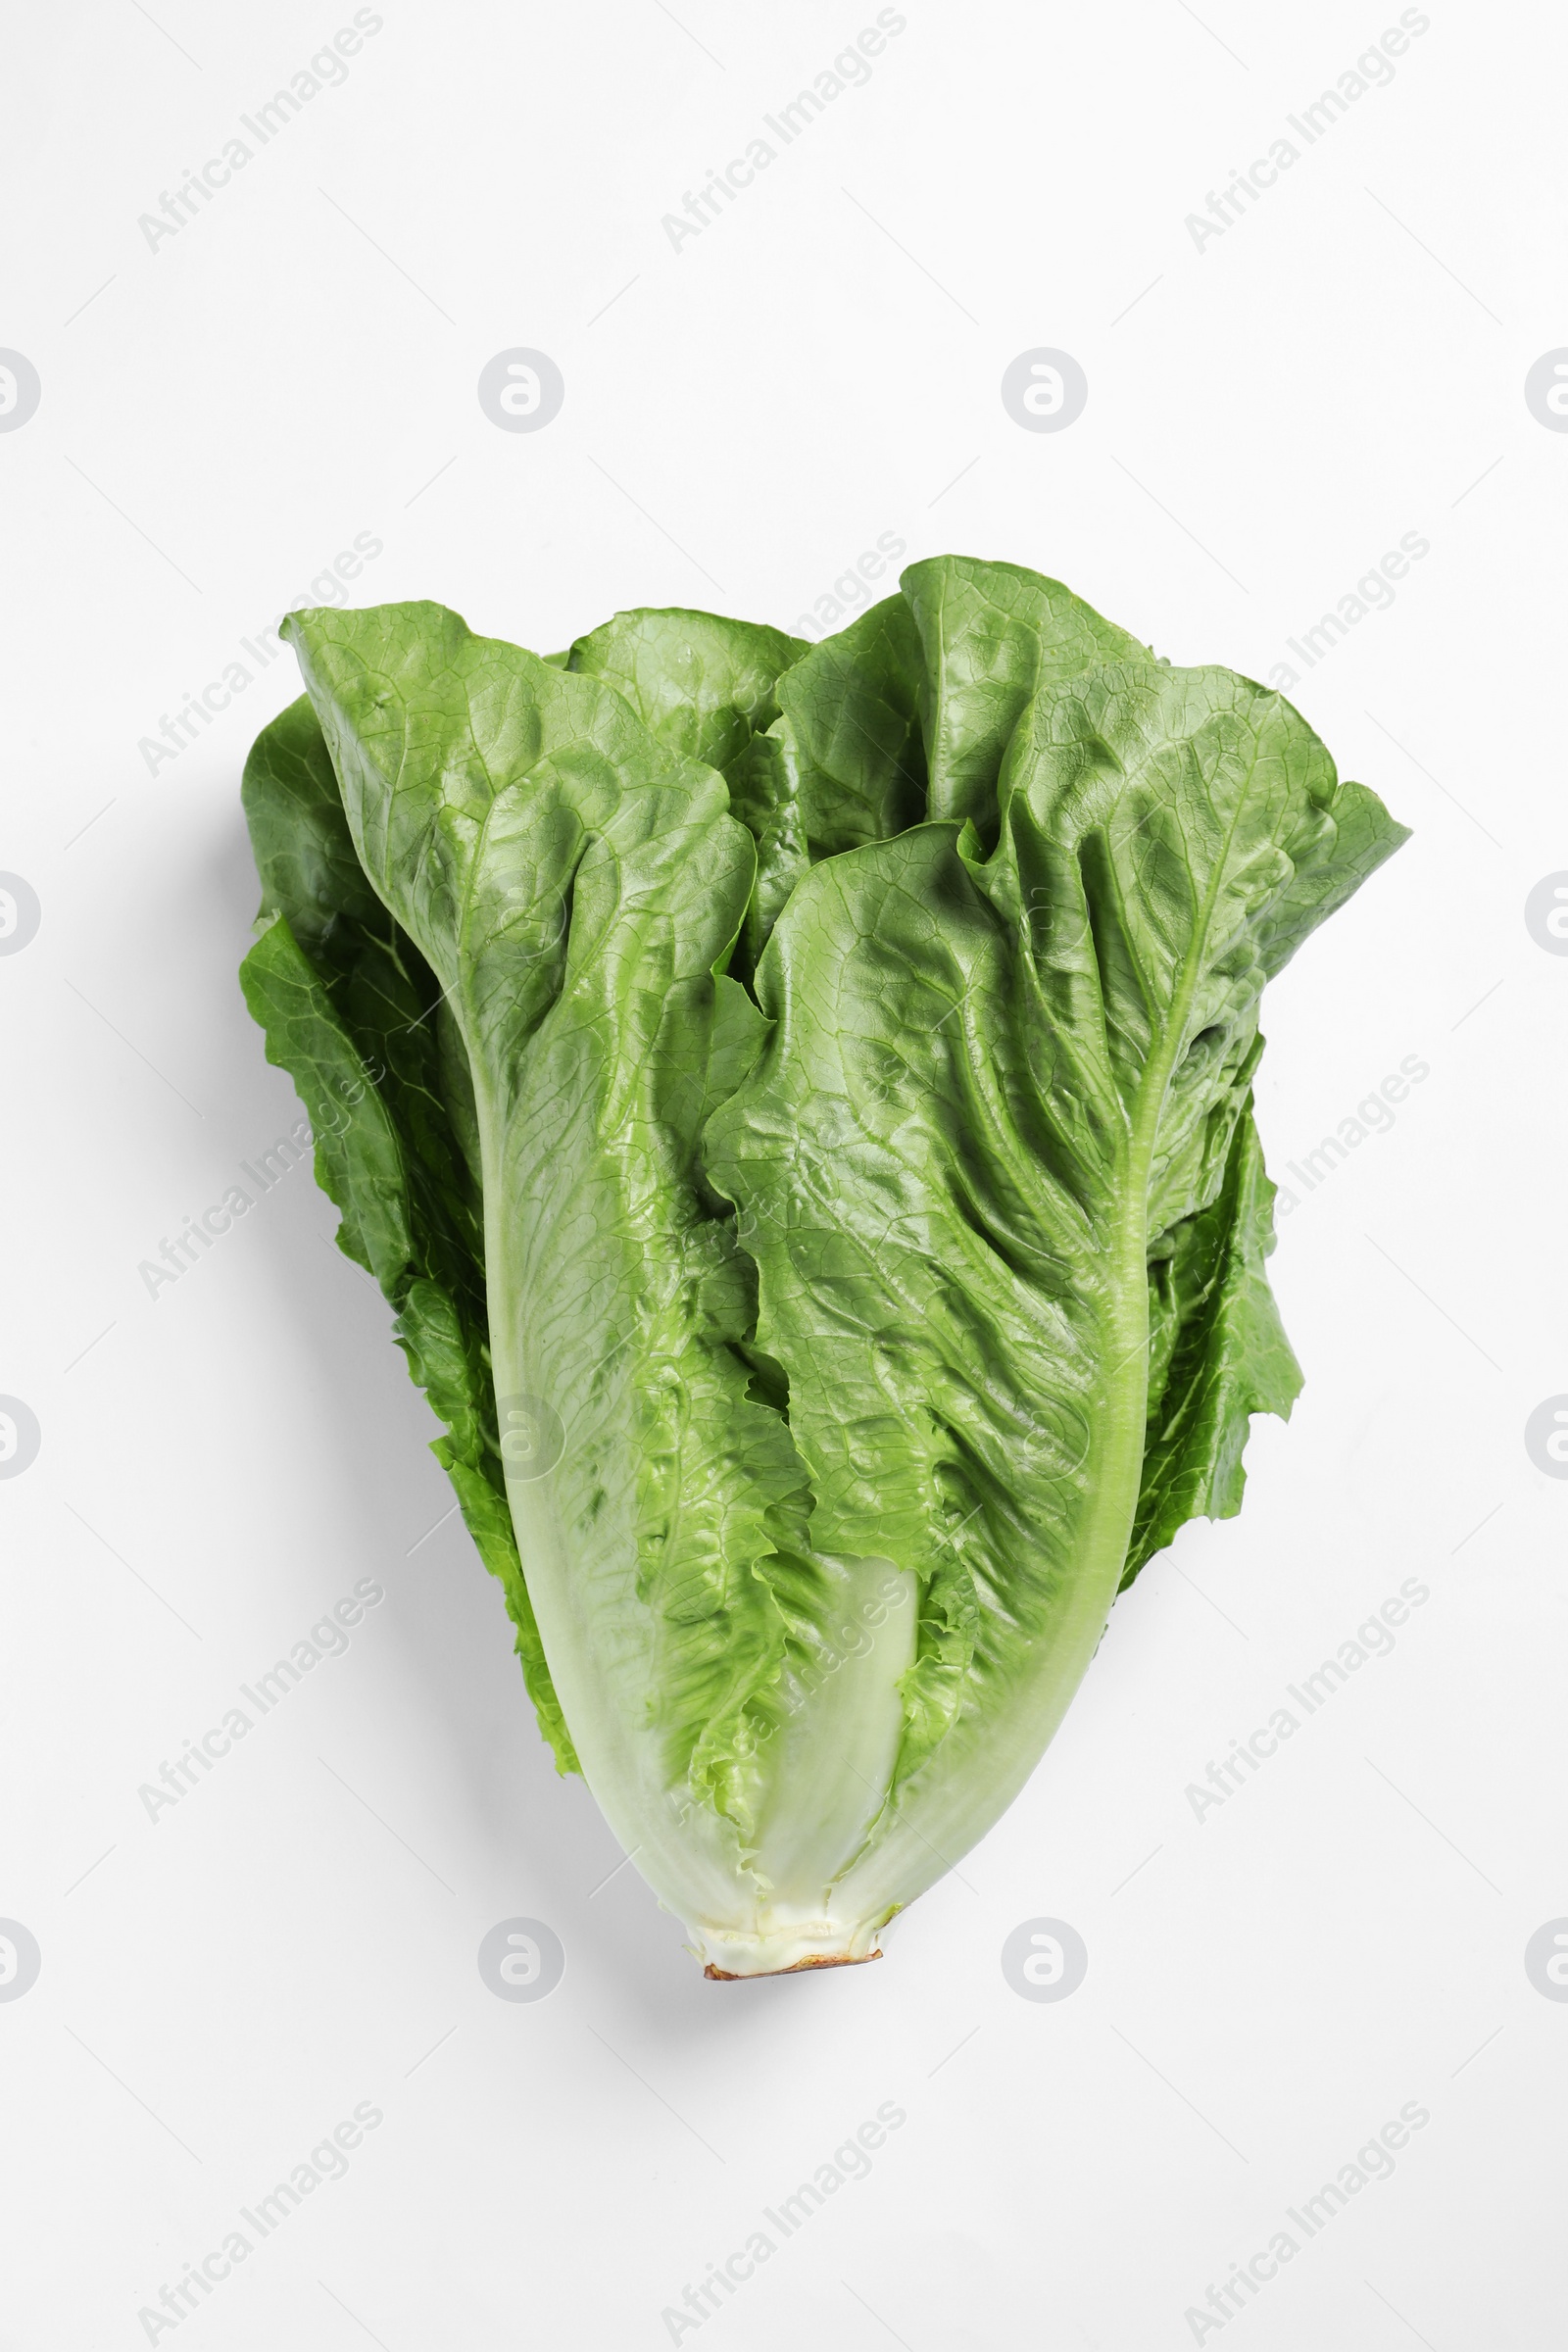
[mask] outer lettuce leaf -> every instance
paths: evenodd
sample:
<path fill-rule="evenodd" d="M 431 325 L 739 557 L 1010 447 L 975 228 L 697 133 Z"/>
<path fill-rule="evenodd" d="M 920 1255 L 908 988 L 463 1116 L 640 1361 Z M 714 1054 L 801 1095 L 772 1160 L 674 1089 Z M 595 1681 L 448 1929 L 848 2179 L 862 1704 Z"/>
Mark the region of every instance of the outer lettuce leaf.
<path fill-rule="evenodd" d="M 554 1680 L 591 1784 L 628 1845 L 712 1949 L 754 1950 L 763 1916 L 819 1917 L 825 1883 L 856 1851 L 878 1805 L 898 1736 L 897 1660 L 883 1673 L 887 1703 L 854 1728 L 863 1770 L 818 1757 L 814 1847 L 773 1804 L 786 1755 L 799 1746 L 788 1690 L 833 1656 L 834 1616 L 872 1571 L 813 1549 L 806 1478 L 781 1407 L 750 1347 L 755 1270 L 701 1184 L 698 1139 L 726 1068 L 736 1075 L 756 1049 L 758 1022 L 733 983 L 716 980 L 752 895 L 756 854 L 715 770 L 665 750 L 612 688 L 468 632 L 457 616 L 426 606 L 298 615 L 288 625 L 330 748 L 361 867 L 432 967 L 463 1035 L 473 1079 L 485 1213 L 489 1336 L 512 1514 Z M 521 1425 L 533 1449 L 515 1462 L 507 1432 Z"/>
<path fill-rule="evenodd" d="M 1245 1483 L 1242 1459 L 1252 1413 L 1269 1412 L 1287 1419 L 1302 1380 L 1267 1283 L 1263 1263 L 1273 1248 L 1272 1204 L 1276 1189 L 1266 1177 L 1250 1101 L 1236 1125 L 1221 1191 L 1213 1200 L 1151 1245 L 1149 1404 L 1140 1494 L 1120 1589 L 1125 1590 L 1152 1555 L 1169 1544 L 1190 1517 L 1231 1517 L 1240 1510 Z"/>
<path fill-rule="evenodd" d="M 877 1541 L 919 1580 L 922 1617 L 893 1800 L 839 1895 L 853 1911 L 924 1884 L 991 1823 L 1034 1765 L 1092 1654 L 1135 1539 L 1150 1416 L 1150 1256 L 1170 1258 L 1171 1345 L 1150 1473 L 1147 1536 L 1163 1542 L 1192 1508 L 1233 1507 L 1242 1427 L 1252 1397 L 1288 1402 L 1289 1359 L 1260 1298 L 1264 1205 L 1250 1147 L 1234 1148 L 1256 1056 L 1256 1006 L 1266 972 L 1308 932 L 1348 864 L 1396 848 L 1402 831 L 1351 794 L 1341 839 L 1336 775 L 1321 745 L 1291 707 L 1224 671 L 1164 669 L 1145 659 L 1102 664 L 1032 702 L 1010 737 L 998 787 L 1000 837 L 988 855 L 973 826 L 933 822 L 820 864 L 795 890 L 758 970 L 759 999 L 776 1026 L 751 1077 L 708 1124 L 710 1179 L 741 1207 L 760 1275 L 759 1344 L 783 1367 L 823 1547 L 858 1551 Z"/>
<path fill-rule="evenodd" d="M 448 1431 L 431 1448 L 448 1471 L 481 1558 L 502 1583 L 529 1693 L 561 1771 L 578 1768 L 539 1638 L 506 1500 L 488 1358 L 481 1211 L 458 1137 L 467 1074 L 444 1061 L 435 1022 L 438 992 L 428 965 L 376 900 L 354 854 L 330 760 L 310 703 L 303 697 L 263 731 L 246 762 L 244 802 L 263 883 L 262 932 L 240 970 L 247 1004 L 266 1034 L 268 1057 L 290 1072 L 312 1118 L 318 1182 L 341 1210 L 338 1247 L 373 1275 L 396 1312 L 396 1333 L 416 1379 Z"/>

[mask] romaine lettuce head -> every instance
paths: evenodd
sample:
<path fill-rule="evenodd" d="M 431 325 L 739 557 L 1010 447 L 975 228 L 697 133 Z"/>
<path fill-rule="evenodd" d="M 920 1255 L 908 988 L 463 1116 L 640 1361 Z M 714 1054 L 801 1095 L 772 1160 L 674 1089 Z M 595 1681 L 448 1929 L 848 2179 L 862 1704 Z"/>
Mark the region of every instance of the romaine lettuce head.
<path fill-rule="evenodd" d="M 1250 1413 L 1288 1413 L 1300 1380 L 1264 1276 L 1273 1203 L 1250 1109 L 1262 984 L 1405 836 L 1282 698 L 1221 668 L 1172 668 L 1055 583 L 1010 565 L 947 558 L 912 565 L 895 596 L 814 648 L 771 629 L 683 611 L 624 613 L 551 661 L 484 637 L 437 605 L 301 612 L 286 624 L 309 689 L 254 745 L 243 791 L 265 897 L 242 978 L 249 1005 L 312 1113 L 318 1180 L 341 1210 L 340 1246 L 377 1278 L 444 1434 L 435 1444 L 484 1562 L 502 1582 L 529 1692 L 562 1770 L 583 1770 L 612 1826 L 713 1975 L 748 1975 L 873 1957 L 885 1924 L 986 1833 L 1037 1764 L 1088 1664 L 1115 1594 L 1190 1517 L 1236 1512 Z"/>

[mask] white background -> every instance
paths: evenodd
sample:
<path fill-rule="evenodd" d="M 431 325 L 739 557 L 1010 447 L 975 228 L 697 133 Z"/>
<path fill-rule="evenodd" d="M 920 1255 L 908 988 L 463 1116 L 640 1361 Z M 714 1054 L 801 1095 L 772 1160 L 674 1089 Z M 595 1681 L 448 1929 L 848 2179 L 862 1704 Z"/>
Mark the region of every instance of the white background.
<path fill-rule="evenodd" d="M 352 18 L 330 1 L 94 0 L 13 17 L 3 181 L 10 252 L 0 335 L 40 370 L 38 413 L 1 442 L 6 760 L 0 863 L 37 891 L 41 929 L 0 967 L 8 1209 L 0 1386 L 38 1415 L 38 1459 L 1 1487 L 5 1816 L 0 1909 L 38 1938 L 39 1981 L 0 2012 L 3 2352 L 143 2344 L 139 2316 L 362 2101 L 385 2120 L 164 2342 L 240 2352 L 661 2346 L 683 2294 L 885 2101 L 907 2122 L 686 2344 L 1149 2352 L 1200 2340 L 1269 2352 L 1538 2352 L 1563 2335 L 1564 2006 L 1527 1981 L 1526 1938 L 1568 1908 L 1563 1756 L 1565 1489 L 1527 1458 L 1525 1417 L 1568 1384 L 1561 1163 L 1567 967 L 1525 930 L 1527 891 L 1568 861 L 1562 737 L 1561 437 L 1527 411 L 1526 368 L 1564 342 L 1560 12 L 1433 1 L 1429 28 L 1240 221 L 1199 248 L 1185 222 L 1399 17 L 1376 2 L 962 6 L 911 0 L 886 52 L 707 229 L 674 250 L 661 221 L 875 19 L 870 5 L 613 0 L 564 9 L 392 0 L 353 63 L 177 234 L 150 249 L 137 220 Z M 479 627 L 546 651 L 627 605 L 699 604 L 790 626 L 880 534 L 1048 569 L 1176 660 L 1299 671 L 1293 699 L 1416 835 L 1270 992 L 1260 1117 L 1279 1176 L 1408 1055 L 1431 1074 L 1283 1223 L 1273 1276 L 1308 1384 L 1291 1425 L 1256 1424 L 1244 1516 L 1189 1529 L 1122 1603 L 1064 1731 L 1010 1815 L 899 1928 L 880 1966 L 748 1985 L 704 1983 L 577 1784 L 556 1780 L 527 1710 L 500 1599 L 460 1528 L 378 1295 L 329 1245 L 335 1217 L 303 1166 L 156 1299 L 136 1269 L 300 1114 L 235 985 L 257 894 L 237 796 L 248 742 L 298 688 L 286 654 L 156 774 L 137 748 L 361 532 L 383 543 L 356 597 L 443 599 Z M 386 1600 L 181 1803 L 150 1819 L 136 1791 L 364 1577 Z M 1252 1780 L 1199 1819 L 1187 1791 L 1408 1578 L 1430 1596 Z M 1186 2316 L 1407 2102 L 1431 2121 L 1241 2312 L 1204 2329 Z M 1065 347 L 1088 371 L 1088 409 L 1061 434 L 1020 431 L 998 396 L 1004 367 L 1033 345 Z M 538 2005 L 494 1999 L 474 1965 L 480 1936 L 514 1913 L 555 1927 L 567 1973 Z M 501 433 L 474 397 L 483 363 L 513 344 L 553 355 L 567 396 L 546 431 Z M 1091 1959 L 1070 2000 L 1024 2002 L 999 1966 L 1008 1931 L 1043 1914 L 1074 1924 Z M 1309 673 L 1286 649 L 1408 532 L 1431 551 Z"/>

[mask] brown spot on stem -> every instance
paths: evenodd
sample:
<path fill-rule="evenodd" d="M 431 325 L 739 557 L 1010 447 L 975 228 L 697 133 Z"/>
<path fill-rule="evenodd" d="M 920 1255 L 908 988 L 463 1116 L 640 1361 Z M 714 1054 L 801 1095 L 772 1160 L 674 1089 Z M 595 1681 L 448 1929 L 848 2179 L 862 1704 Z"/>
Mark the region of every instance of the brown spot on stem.
<path fill-rule="evenodd" d="M 858 1964 L 880 1959 L 884 1956 L 880 1949 L 861 1954 L 818 1955 L 808 1956 L 778 1970 L 743 1973 L 723 1971 L 710 1964 L 705 1967 L 704 1976 L 710 1980 L 727 1982 L 750 1981 L 752 1977 L 769 1977 L 816 1969 Z"/>

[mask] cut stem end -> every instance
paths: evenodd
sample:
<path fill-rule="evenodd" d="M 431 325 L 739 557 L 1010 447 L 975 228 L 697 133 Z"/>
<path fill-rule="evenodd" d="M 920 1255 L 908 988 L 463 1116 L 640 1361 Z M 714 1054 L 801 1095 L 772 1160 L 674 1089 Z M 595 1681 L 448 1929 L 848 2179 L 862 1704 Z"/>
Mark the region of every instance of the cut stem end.
<path fill-rule="evenodd" d="M 709 1963 L 703 1971 L 705 1979 L 726 1982 L 750 1981 L 751 1977 L 772 1977 L 817 1969 L 859 1964 L 880 1959 L 885 1955 L 878 1949 L 862 1953 L 817 1954 L 809 1955 L 779 1968 L 751 1972 L 749 1977 L 743 1973 L 726 1971 Z"/>

